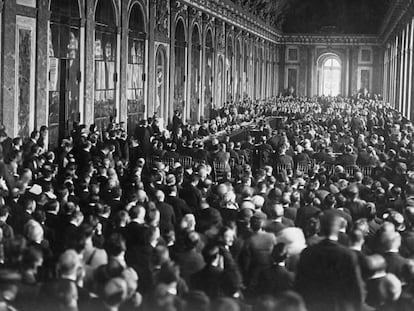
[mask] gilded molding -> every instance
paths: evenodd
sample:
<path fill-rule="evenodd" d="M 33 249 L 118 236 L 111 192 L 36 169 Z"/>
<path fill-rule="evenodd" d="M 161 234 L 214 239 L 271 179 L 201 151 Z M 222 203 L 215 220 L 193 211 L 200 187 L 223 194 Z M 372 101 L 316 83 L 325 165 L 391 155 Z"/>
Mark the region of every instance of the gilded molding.
<path fill-rule="evenodd" d="M 349 45 L 353 46 L 358 45 L 379 45 L 380 43 L 377 36 L 353 35 L 321 35 L 301 34 L 297 34 L 293 35 L 285 34 L 278 43 L 284 44 L 303 45 Z"/>

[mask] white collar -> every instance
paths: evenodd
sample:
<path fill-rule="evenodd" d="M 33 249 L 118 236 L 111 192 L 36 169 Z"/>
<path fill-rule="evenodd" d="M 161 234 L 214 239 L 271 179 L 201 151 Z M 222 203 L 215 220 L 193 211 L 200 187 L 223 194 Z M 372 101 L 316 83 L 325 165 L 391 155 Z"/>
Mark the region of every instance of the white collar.
<path fill-rule="evenodd" d="M 378 271 L 380 272 L 376 272 L 370 279 L 375 279 L 382 278 L 386 276 L 386 272 L 384 271 Z"/>
<path fill-rule="evenodd" d="M 328 240 L 337 242 L 339 238 L 337 237 L 339 236 L 329 236 L 325 238 L 329 239 Z"/>

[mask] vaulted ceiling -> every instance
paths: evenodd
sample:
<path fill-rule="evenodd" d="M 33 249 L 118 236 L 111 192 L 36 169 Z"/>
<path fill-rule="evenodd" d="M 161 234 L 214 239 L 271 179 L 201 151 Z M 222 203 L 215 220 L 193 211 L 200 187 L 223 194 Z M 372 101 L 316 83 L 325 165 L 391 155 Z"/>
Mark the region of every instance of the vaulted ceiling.
<path fill-rule="evenodd" d="M 374 34 L 378 33 L 380 26 L 388 7 L 390 0 L 232 0 L 244 7 L 260 18 L 268 22 L 273 26 L 288 33 L 331 33 Z"/>

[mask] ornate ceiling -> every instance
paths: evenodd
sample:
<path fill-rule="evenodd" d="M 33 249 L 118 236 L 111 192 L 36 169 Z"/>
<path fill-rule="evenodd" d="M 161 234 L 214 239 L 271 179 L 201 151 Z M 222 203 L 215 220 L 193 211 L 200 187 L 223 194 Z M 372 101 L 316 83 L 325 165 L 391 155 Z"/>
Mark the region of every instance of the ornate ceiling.
<path fill-rule="evenodd" d="M 389 4 L 393 0 L 232 0 L 263 20 L 275 27 L 288 33 L 332 33 L 341 34 L 345 33 L 350 34 L 377 34 Z"/>
<path fill-rule="evenodd" d="M 284 22 L 286 13 L 291 6 L 296 0 L 231 0 L 270 24 L 279 29 L 281 29 Z"/>

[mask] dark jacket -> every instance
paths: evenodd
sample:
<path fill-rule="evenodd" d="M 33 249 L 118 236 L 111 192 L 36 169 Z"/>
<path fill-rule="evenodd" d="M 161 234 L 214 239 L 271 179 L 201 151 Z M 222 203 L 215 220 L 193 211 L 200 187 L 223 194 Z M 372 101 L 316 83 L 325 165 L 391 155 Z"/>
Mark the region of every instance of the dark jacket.
<path fill-rule="evenodd" d="M 200 208 L 202 200 L 202 196 L 201 191 L 188 182 L 181 190 L 179 194 L 180 198 L 182 198 L 193 211 L 194 211 Z"/>
<path fill-rule="evenodd" d="M 353 252 L 333 241 L 326 239 L 319 243 L 304 250 L 298 263 L 295 287 L 298 292 L 302 295 L 307 305 L 309 311 L 329 310 L 338 311 L 349 311 L 360 310 L 363 301 L 362 280 L 359 267 L 356 256 Z"/>
<path fill-rule="evenodd" d="M 294 283 L 294 273 L 289 271 L 285 267 L 275 264 L 274 265 L 262 271 L 259 278 L 260 281 L 257 288 L 254 292 L 260 295 L 267 295 L 276 296 L 286 291 L 293 289 Z"/>
<path fill-rule="evenodd" d="M 160 222 L 159 226 L 161 231 L 161 233 L 166 232 L 168 232 L 175 229 L 174 228 L 176 223 L 176 219 L 174 210 L 173 210 L 172 206 L 167 203 L 163 202 L 157 202 L 156 206 L 160 213 Z"/>
<path fill-rule="evenodd" d="M 387 272 L 396 275 L 400 280 L 404 280 L 404 276 L 406 276 L 405 272 L 409 262 L 406 258 L 402 257 L 399 253 L 391 252 L 386 252 L 384 255 L 387 265 Z"/>

